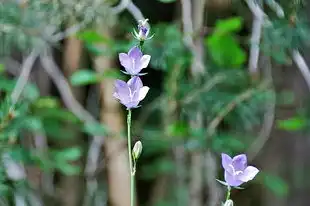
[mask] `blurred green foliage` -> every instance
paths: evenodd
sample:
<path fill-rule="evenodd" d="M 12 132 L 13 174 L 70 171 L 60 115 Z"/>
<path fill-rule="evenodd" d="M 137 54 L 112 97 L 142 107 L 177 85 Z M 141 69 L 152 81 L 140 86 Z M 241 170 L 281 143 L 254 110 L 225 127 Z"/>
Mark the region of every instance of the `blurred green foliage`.
<path fill-rule="evenodd" d="M 236 34 L 242 27 L 242 18 L 238 17 L 222 20 L 218 20 L 216 24 L 213 32 L 205 41 L 206 45 L 208 46 L 208 50 L 212 59 L 216 64 L 217 66 L 222 67 L 239 67 L 246 62 L 246 55 L 245 51 L 241 48 L 239 43 L 238 43 L 236 38 Z"/>
<path fill-rule="evenodd" d="M 1 75 L 0 88 L 2 92 L 2 100 L 0 104 L 0 149 L 1 163 L 5 155 L 9 155 L 13 162 L 21 162 L 27 165 L 35 165 L 44 170 L 48 170 L 55 169 L 65 174 L 69 175 L 78 174 L 81 168 L 70 164 L 79 159 L 83 152 L 81 148 L 47 149 L 48 145 L 43 145 L 33 148 L 28 145 L 23 144 L 25 138 L 33 133 L 33 138 L 44 138 L 43 135 L 52 139 L 47 141 L 62 141 L 70 137 L 69 126 L 74 126 L 77 130 L 80 122 L 73 114 L 62 108 L 58 101 L 53 97 L 39 97 L 39 92 L 34 84 L 29 84 L 25 87 L 20 100 L 16 105 L 12 105 L 10 95 L 15 86 L 16 82 Z M 2 164 L 0 174 L 0 192 L 8 192 L 9 185 L 5 183 L 9 179 L 6 175 L 6 172 L 11 171 Z M 68 128 L 63 126 L 63 124 L 68 125 Z M 42 151 L 42 147 L 46 149 Z"/>

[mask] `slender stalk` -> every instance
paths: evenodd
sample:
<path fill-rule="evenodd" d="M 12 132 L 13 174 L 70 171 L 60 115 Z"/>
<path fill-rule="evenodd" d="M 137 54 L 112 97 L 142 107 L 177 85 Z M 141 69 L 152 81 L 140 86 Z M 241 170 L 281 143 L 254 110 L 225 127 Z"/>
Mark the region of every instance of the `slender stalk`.
<path fill-rule="evenodd" d="M 129 164 L 130 168 L 130 205 L 133 206 L 134 206 L 134 186 L 135 176 L 133 168 L 132 156 L 131 141 L 131 111 L 129 108 L 127 118 L 127 129 L 128 147 Z"/>
<path fill-rule="evenodd" d="M 231 187 L 229 185 L 227 189 L 229 190 L 227 190 L 226 201 L 230 199 L 230 197 Z"/>

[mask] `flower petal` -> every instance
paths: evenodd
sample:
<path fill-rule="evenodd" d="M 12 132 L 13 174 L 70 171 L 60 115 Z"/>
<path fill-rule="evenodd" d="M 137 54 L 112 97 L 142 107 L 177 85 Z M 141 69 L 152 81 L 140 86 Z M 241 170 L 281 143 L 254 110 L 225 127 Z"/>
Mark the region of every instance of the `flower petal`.
<path fill-rule="evenodd" d="M 151 57 L 150 55 L 143 55 L 141 59 L 140 58 L 140 63 L 141 71 L 142 69 L 147 67 L 150 61 Z"/>
<path fill-rule="evenodd" d="M 143 54 L 142 53 L 140 49 L 136 46 L 132 48 L 131 48 L 129 52 L 128 51 L 128 56 L 132 59 L 136 61 L 139 61 L 141 58 Z"/>
<path fill-rule="evenodd" d="M 258 174 L 259 170 L 255 167 L 251 166 L 248 166 L 244 171 L 242 174 L 238 175 L 238 177 L 237 178 L 242 181 L 245 182 L 247 182 L 253 179 L 254 179 L 254 177 Z"/>
<path fill-rule="evenodd" d="M 128 55 L 124 53 L 120 53 L 119 55 L 119 59 L 120 63 L 125 69 L 129 74 L 130 72 L 131 74 L 133 65 L 132 61 Z"/>
<path fill-rule="evenodd" d="M 138 106 L 139 102 L 140 101 L 131 101 L 131 102 L 124 104 L 128 109 L 136 108 Z"/>
<path fill-rule="evenodd" d="M 144 99 L 150 88 L 146 86 L 143 86 L 139 91 L 139 99 L 138 97 L 139 101 L 142 101 Z"/>
<path fill-rule="evenodd" d="M 245 154 L 241 154 L 236 156 L 233 158 L 232 164 L 236 172 L 237 171 L 244 171 L 246 169 L 247 165 L 247 158 Z"/>
<path fill-rule="evenodd" d="M 129 98 L 130 90 L 126 82 L 125 82 L 121 80 L 116 80 L 114 84 L 115 84 L 115 93 L 117 94 L 113 95 L 113 96 L 120 100 L 122 104 L 127 102 L 131 99 Z"/>
<path fill-rule="evenodd" d="M 119 99 L 121 98 L 119 96 L 118 93 L 114 92 L 113 95 L 114 98 Z"/>
<path fill-rule="evenodd" d="M 243 182 L 235 178 L 237 177 L 232 175 L 231 174 L 226 171 L 225 170 L 224 176 L 226 183 L 230 186 L 235 187 L 240 186 Z"/>
<path fill-rule="evenodd" d="M 135 76 L 131 78 L 127 83 L 133 95 L 133 92 L 137 91 L 138 92 L 143 86 L 143 84 L 140 78 L 141 77 Z"/>
<path fill-rule="evenodd" d="M 222 160 L 222 166 L 225 170 L 226 171 L 227 171 L 232 174 L 233 173 L 231 165 L 232 163 L 232 158 L 228 155 L 224 153 L 221 154 Z"/>

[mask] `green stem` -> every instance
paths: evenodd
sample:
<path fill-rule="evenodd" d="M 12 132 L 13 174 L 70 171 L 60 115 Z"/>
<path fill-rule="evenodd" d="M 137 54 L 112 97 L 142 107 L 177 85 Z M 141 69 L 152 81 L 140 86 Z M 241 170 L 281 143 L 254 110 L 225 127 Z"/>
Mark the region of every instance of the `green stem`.
<path fill-rule="evenodd" d="M 128 112 L 127 121 L 127 129 L 128 147 L 129 164 L 130 170 L 130 205 L 133 206 L 134 206 L 134 187 L 135 175 L 133 171 L 132 153 L 131 142 L 131 111 L 129 108 Z"/>
<path fill-rule="evenodd" d="M 140 41 L 139 44 L 139 46 L 142 52 L 143 44 L 144 46 L 144 41 Z"/>
<path fill-rule="evenodd" d="M 226 197 L 226 201 L 230 199 L 230 195 L 231 189 L 229 185 L 228 187 L 227 196 Z"/>

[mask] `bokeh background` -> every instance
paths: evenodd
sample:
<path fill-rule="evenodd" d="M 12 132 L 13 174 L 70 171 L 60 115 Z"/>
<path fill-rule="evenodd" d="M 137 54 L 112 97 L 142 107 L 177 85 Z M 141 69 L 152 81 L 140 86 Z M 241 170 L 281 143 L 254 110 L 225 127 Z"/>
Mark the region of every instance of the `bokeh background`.
<path fill-rule="evenodd" d="M 216 179 L 224 180 L 220 157 L 223 152 L 232 155 L 247 153 L 249 163 L 259 168 L 260 172 L 254 180 L 244 185 L 242 190 L 233 190 L 231 196 L 237 206 L 308 206 L 310 201 L 310 172 L 309 105 L 310 72 L 307 65 L 310 61 L 309 40 L 309 3 L 305 0 L 82 0 L 0 0 L 0 153 L 1 157 L 0 176 L 0 205 L 33 206 L 130 206 L 129 172 L 126 133 L 126 109 L 112 97 L 115 79 L 128 79 L 121 71 L 117 53 L 126 52 L 138 42 L 132 36 L 133 29 L 137 29 L 138 21 L 148 18 L 153 38 L 143 44 L 143 53 L 151 55 L 150 66 L 144 70 L 148 74 L 142 77 L 143 83 L 151 88 L 141 107 L 133 111 L 133 124 L 132 129 L 133 143 L 139 140 L 143 143 L 143 152 L 138 161 L 136 177 L 136 192 L 137 206 L 219 206 L 224 199 L 226 190 Z"/>

